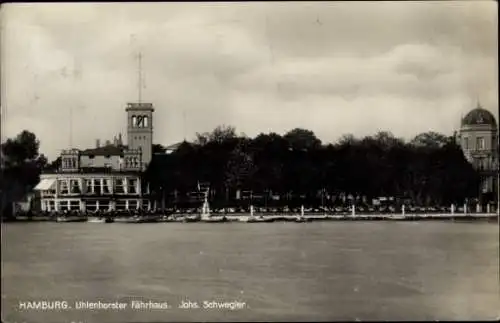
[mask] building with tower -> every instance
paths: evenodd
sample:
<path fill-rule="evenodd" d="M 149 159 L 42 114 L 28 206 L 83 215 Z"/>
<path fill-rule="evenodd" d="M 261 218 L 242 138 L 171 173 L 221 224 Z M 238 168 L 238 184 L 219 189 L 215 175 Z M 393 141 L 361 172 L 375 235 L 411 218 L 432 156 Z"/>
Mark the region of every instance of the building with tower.
<path fill-rule="evenodd" d="M 497 201 L 498 189 L 499 144 L 498 141 L 498 125 L 492 113 L 485 109 L 478 103 L 477 107 L 469 112 L 461 121 L 461 125 L 457 140 L 463 151 L 466 158 L 480 174 L 482 181 L 478 194 L 481 205 Z"/>
<path fill-rule="evenodd" d="M 61 165 L 57 171 L 42 173 L 40 182 L 34 189 L 39 192 L 41 209 L 47 211 L 55 211 L 78 210 L 82 211 L 148 209 L 152 207 L 149 197 L 149 191 L 142 179 L 142 175 L 152 158 L 153 134 L 153 115 L 154 109 L 152 103 L 128 103 L 125 110 L 127 115 L 127 144 L 123 145 L 121 133 L 111 141 L 107 140 L 102 146 L 98 139 L 94 148 L 82 150 L 73 148 L 61 151 Z"/>

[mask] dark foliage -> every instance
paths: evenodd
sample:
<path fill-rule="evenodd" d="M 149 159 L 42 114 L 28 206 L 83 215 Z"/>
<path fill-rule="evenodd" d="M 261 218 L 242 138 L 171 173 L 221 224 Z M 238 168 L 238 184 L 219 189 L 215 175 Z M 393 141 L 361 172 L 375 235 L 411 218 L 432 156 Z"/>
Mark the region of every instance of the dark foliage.
<path fill-rule="evenodd" d="M 313 132 L 303 129 L 294 129 L 283 136 L 273 133 L 259 135 L 252 139 L 237 135 L 233 127 L 218 127 L 213 133 L 199 134 L 195 144 L 185 143 L 170 155 L 156 156 L 148 169 L 146 176 L 152 190 L 160 196 L 169 196 L 168 204 L 188 201 L 189 192 L 195 191 L 198 182 L 209 182 L 211 189 L 211 202 L 217 206 L 249 203 L 236 198 L 238 189 L 245 199 L 251 191 L 254 204 L 281 205 L 300 205 L 318 206 L 324 203 L 341 203 L 341 196 L 365 197 L 366 201 L 383 196 L 393 197 L 397 200 L 411 200 L 414 205 L 448 205 L 452 203 L 462 203 L 467 198 L 478 196 L 479 176 L 465 159 L 460 148 L 451 137 L 435 133 L 424 133 L 407 143 L 387 132 L 381 132 L 373 136 L 360 139 L 345 135 L 337 144 L 323 145 Z"/>

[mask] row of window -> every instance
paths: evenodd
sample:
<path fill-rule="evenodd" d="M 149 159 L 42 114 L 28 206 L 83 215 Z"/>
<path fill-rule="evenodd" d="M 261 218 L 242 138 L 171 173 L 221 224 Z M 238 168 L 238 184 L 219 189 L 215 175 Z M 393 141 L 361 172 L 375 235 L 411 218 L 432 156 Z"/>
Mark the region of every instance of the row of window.
<path fill-rule="evenodd" d="M 88 193 L 92 194 L 109 194 L 113 193 L 120 194 L 138 194 L 138 179 L 116 179 L 113 188 L 113 181 L 110 179 L 87 179 L 83 181 L 76 179 L 71 179 L 69 180 L 58 180 L 59 190 L 59 194 L 63 195 Z M 81 186 L 84 182 L 84 187 Z"/>
<path fill-rule="evenodd" d="M 135 156 L 133 157 L 126 157 L 125 160 L 125 168 L 138 168 L 140 165 L 139 158 Z"/>
<path fill-rule="evenodd" d="M 86 211 L 92 212 L 100 210 L 101 211 L 107 211 L 112 209 L 111 201 L 87 201 L 84 205 Z M 67 201 L 58 201 L 57 204 L 59 211 L 77 211 L 81 209 L 81 202 L 78 200 L 71 200 Z M 138 209 L 140 205 L 138 200 L 120 200 L 115 203 L 115 210 L 133 210 Z M 47 201 L 43 201 L 42 206 L 44 210 L 49 211 L 56 211 L 56 202 L 53 200 L 49 200 Z M 142 200 L 142 208 L 147 210 L 151 206 L 149 200 Z"/>
<path fill-rule="evenodd" d="M 480 150 L 486 149 L 485 148 L 485 141 L 483 137 L 477 137 L 476 140 L 476 145 L 475 149 Z M 469 144 L 469 139 L 470 138 L 466 137 L 464 139 L 464 149 L 469 149 L 470 145 Z"/>
<path fill-rule="evenodd" d="M 63 158 L 62 160 L 62 164 L 63 168 L 77 168 L 77 159 L 75 158 Z"/>
<path fill-rule="evenodd" d="M 149 120 L 148 116 L 144 115 L 133 115 L 132 118 L 132 127 L 137 128 L 147 128 L 149 125 Z"/>
<path fill-rule="evenodd" d="M 474 166 L 478 169 L 483 170 L 491 170 L 496 168 L 496 163 L 494 159 L 490 157 L 488 158 L 475 158 L 473 162 Z"/>

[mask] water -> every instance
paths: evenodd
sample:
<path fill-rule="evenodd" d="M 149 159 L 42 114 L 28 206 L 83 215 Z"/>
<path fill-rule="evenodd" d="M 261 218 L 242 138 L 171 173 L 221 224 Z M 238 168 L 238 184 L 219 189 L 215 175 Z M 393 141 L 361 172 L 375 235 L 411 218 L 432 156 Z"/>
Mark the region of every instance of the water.
<path fill-rule="evenodd" d="M 323 222 L 325 223 L 209 224 L 198 223 L 132 224 L 45 223 L 4 224 L 2 230 L 2 318 L 8 322 L 140 322 L 163 321 L 235 321 L 408 320 L 479 320 L 494 319 L 499 316 L 498 252 L 499 248 L 498 227 L 489 223 L 393 222 Z M 19 310 L 19 301 L 65 300 L 73 307 L 76 300 L 109 302 L 139 300 L 169 303 L 173 308 L 162 310 L 122 310 Z M 178 309 L 178 305 L 182 300 L 200 303 L 212 300 L 245 302 L 244 308 L 238 310 L 208 309 Z"/>

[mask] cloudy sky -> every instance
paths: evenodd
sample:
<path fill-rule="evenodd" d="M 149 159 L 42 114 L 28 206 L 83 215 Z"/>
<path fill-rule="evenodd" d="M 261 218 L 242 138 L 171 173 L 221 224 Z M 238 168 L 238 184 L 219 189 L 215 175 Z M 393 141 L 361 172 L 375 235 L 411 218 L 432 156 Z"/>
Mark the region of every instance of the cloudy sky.
<path fill-rule="evenodd" d="M 220 124 L 229 124 L 250 136 L 269 131 L 283 133 L 295 127 L 312 129 L 323 142 L 332 142 L 348 132 L 361 137 L 384 129 L 407 140 L 420 132 L 432 130 L 450 134 L 459 126 L 460 117 L 476 105 L 477 99 L 498 118 L 497 5 L 495 1 L 447 1 L 443 2 L 359 2 L 195 3 L 23 4 L 2 5 L 2 61 L 2 139 L 15 135 L 25 128 L 36 133 L 41 141 L 41 151 L 53 159 L 59 151 L 72 145 L 81 148 L 93 146 L 96 138 L 109 139 L 126 129 L 124 108 L 127 102 L 138 100 L 138 51 L 143 53 L 143 100 L 155 104 L 155 142 L 167 145 L 211 129 Z"/>

